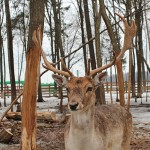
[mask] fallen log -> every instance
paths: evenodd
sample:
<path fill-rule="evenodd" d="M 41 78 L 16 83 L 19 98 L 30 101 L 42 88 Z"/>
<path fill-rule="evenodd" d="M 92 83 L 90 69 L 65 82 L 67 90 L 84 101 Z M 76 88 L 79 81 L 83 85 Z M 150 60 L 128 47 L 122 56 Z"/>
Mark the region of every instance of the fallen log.
<path fill-rule="evenodd" d="M 57 119 L 56 120 L 56 116 L 55 112 L 37 112 L 36 118 L 37 116 L 37 121 L 45 120 L 48 121 L 56 121 Z M 5 116 L 7 119 L 20 120 L 21 120 L 21 112 L 8 112 Z"/>
<path fill-rule="evenodd" d="M 0 126 L 3 119 L 8 112 L 17 101 L 22 95 L 23 94 L 23 90 L 18 96 L 16 99 L 14 99 L 10 106 L 9 106 L 1 117 L 0 122 Z"/>
<path fill-rule="evenodd" d="M 21 112 L 8 112 L 5 116 L 7 119 L 20 120 L 21 120 Z"/>
<path fill-rule="evenodd" d="M 9 143 L 11 140 L 13 136 L 13 134 L 7 129 L 3 128 L 1 132 L 0 133 L 0 142 L 7 143 Z"/>
<path fill-rule="evenodd" d="M 150 125 L 150 122 L 145 122 L 142 124 L 149 125 Z"/>

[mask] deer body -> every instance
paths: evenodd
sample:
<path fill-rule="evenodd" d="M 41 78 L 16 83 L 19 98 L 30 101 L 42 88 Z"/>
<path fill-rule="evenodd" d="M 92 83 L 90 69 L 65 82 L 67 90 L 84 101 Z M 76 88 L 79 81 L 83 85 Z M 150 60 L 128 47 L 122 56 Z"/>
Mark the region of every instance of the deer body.
<path fill-rule="evenodd" d="M 44 51 L 42 50 L 40 38 L 41 36 L 40 30 L 35 31 L 32 38 L 34 42 L 37 47 L 41 48 L 42 52 L 42 56 L 45 64 L 45 68 L 61 75 L 54 74 L 53 77 L 56 83 L 61 86 L 67 88 L 68 98 L 68 106 L 71 112 L 71 117 L 66 126 L 65 137 L 65 149 L 68 150 L 130 150 L 130 138 L 132 127 L 132 118 L 130 113 L 126 111 L 123 107 L 115 105 L 106 105 L 95 107 L 95 91 L 97 87 L 101 85 L 101 81 L 106 75 L 106 73 L 102 71 L 110 67 L 114 64 L 121 59 L 126 50 L 132 47 L 132 40 L 136 33 L 136 27 L 135 23 L 132 19 L 130 27 L 125 19 L 125 18 L 118 14 L 117 14 L 123 22 L 125 27 L 124 38 L 124 43 L 119 55 L 114 57 L 113 61 L 105 65 L 90 71 L 90 60 L 88 63 L 88 68 L 85 77 L 75 77 L 71 71 L 66 67 L 62 61 L 63 70 L 60 70 L 54 67 L 56 64 L 49 62 L 46 58 Z"/>
<path fill-rule="evenodd" d="M 126 111 L 122 107 L 115 105 L 103 105 L 98 107 L 94 108 L 88 112 L 73 112 L 71 113 L 71 117 L 66 127 L 65 136 L 65 144 L 66 150 L 129 150 L 130 148 L 130 139 L 132 128 L 132 119 L 131 114 Z"/>
<path fill-rule="evenodd" d="M 68 81 L 65 86 L 66 86 L 68 90 L 69 108 L 71 111 L 71 117 L 66 126 L 65 135 L 65 146 L 66 150 L 129 150 L 130 144 L 130 138 L 132 127 L 132 119 L 131 114 L 122 107 L 118 105 L 109 105 L 95 106 L 95 81 L 88 77 L 82 77 L 78 78 L 74 77 Z M 104 73 L 101 77 L 105 76 Z"/>

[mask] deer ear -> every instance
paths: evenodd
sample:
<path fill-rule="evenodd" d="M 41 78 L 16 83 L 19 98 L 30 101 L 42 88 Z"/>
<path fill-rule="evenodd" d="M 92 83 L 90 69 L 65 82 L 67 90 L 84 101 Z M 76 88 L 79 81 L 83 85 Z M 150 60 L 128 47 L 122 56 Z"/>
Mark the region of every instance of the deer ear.
<path fill-rule="evenodd" d="M 94 77 L 94 84 L 96 88 L 101 85 L 102 85 L 102 81 L 104 80 L 107 75 L 107 72 L 103 72 L 98 74 Z"/>
<path fill-rule="evenodd" d="M 52 76 L 55 82 L 60 86 L 65 86 L 67 83 L 67 78 L 64 77 L 59 75 L 53 74 Z"/>

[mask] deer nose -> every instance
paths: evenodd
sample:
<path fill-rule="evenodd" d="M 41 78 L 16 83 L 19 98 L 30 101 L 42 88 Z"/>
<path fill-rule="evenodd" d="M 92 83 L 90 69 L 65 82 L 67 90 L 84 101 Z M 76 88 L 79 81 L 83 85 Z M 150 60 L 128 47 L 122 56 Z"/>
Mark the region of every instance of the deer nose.
<path fill-rule="evenodd" d="M 72 102 L 74 103 L 69 103 L 69 106 L 72 111 L 78 110 L 77 109 L 78 103 L 76 102 Z"/>

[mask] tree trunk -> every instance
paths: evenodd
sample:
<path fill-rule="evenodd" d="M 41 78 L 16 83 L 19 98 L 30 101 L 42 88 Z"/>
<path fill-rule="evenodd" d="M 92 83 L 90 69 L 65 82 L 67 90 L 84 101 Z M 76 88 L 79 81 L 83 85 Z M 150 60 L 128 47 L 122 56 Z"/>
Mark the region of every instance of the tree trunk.
<path fill-rule="evenodd" d="M 93 0 L 92 2 L 93 10 L 94 18 L 95 34 L 95 43 L 96 53 L 97 67 L 101 67 L 102 65 L 101 51 L 100 44 L 100 35 L 99 33 L 100 29 L 101 17 L 100 6 L 98 4 L 97 0 Z M 101 104 L 105 104 L 105 96 L 104 85 L 102 84 L 97 91 L 98 92 L 100 92 L 99 96 L 100 96 L 98 100 L 97 98 L 97 102 Z"/>
<path fill-rule="evenodd" d="M 16 97 L 16 91 L 15 78 L 14 67 L 14 63 L 13 48 L 13 39 L 12 35 L 11 22 L 10 14 L 9 5 L 9 0 L 5 0 L 5 6 L 6 16 L 6 20 L 7 36 L 7 41 L 8 51 L 8 55 L 9 71 L 10 75 L 11 89 L 11 101 L 13 101 Z"/>
<path fill-rule="evenodd" d="M 88 1 L 87 0 L 83 0 L 84 5 L 84 9 L 85 19 L 86 27 L 88 42 L 92 37 L 92 35 L 91 26 L 89 14 Z M 93 41 L 92 41 L 88 43 L 90 56 L 91 60 L 91 64 L 93 70 L 94 69 L 96 68 L 96 62 L 94 48 Z"/>
<path fill-rule="evenodd" d="M 58 37 L 56 27 L 54 26 L 55 27 L 53 30 L 52 21 L 52 15 L 51 10 L 47 9 L 49 8 L 48 5 L 48 1 L 45 2 L 46 10 L 46 11 L 48 15 L 47 23 L 48 22 L 50 28 L 50 32 L 51 44 L 51 48 L 52 62 L 54 62 L 55 64 L 56 60 L 56 55 L 58 51 L 58 49 L 57 42 L 56 42 L 58 38 L 56 37 Z M 55 82 L 54 83 L 54 87 L 53 96 L 57 96 L 57 86 Z M 53 36 L 55 37 L 55 41 L 53 37 Z M 53 34 L 54 34 L 56 35 L 54 36 Z M 54 12 L 54 9 L 53 10 Z"/>
<path fill-rule="evenodd" d="M 132 63 L 131 76 L 131 82 L 132 84 L 131 83 L 132 93 L 132 97 L 136 97 L 135 86 L 135 55 L 133 50 L 132 57 Z"/>
<path fill-rule="evenodd" d="M 55 0 L 50 1 L 52 2 L 53 11 L 54 15 L 55 29 L 55 45 L 57 57 L 58 62 L 60 58 L 60 56 L 62 57 L 66 56 L 65 55 L 63 48 L 62 40 L 61 25 L 61 17 L 60 13 L 61 7 L 61 2 L 59 1 L 55 2 L 57 1 Z M 63 95 L 62 88 L 61 87 L 57 88 L 59 89 L 59 93 L 58 97 L 61 99 L 60 102 L 60 111 L 62 112 L 61 108 L 62 108 L 63 99 Z M 58 63 L 58 69 L 60 69 L 60 65 Z M 64 61 L 65 63 L 65 60 Z"/>
<path fill-rule="evenodd" d="M 39 25 L 41 25 L 43 29 L 44 17 L 44 0 L 39 1 L 37 0 L 31 0 L 30 3 L 30 16 L 29 31 L 28 44 L 28 48 L 26 56 L 26 67 L 25 80 L 23 96 L 22 105 L 22 130 L 21 145 L 21 149 L 24 150 L 28 150 L 30 149 L 35 150 L 36 148 L 36 115 L 35 117 L 36 111 L 36 100 L 37 96 L 38 88 L 40 73 L 40 49 L 37 48 L 33 43 L 32 39 L 33 31 L 36 30 Z M 40 32 L 42 32 L 41 29 Z"/>
<path fill-rule="evenodd" d="M 61 25 L 60 10 L 60 2 L 56 3 L 56 0 L 52 0 L 51 2 L 52 2 L 54 17 L 54 19 L 56 31 L 58 35 L 56 41 L 57 39 L 57 44 L 60 51 L 61 58 L 62 57 L 64 57 L 65 56 L 62 43 L 61 29 Z"/>
<path fill-rule="evenodd" d="M 3 50 L 3 61 L 4 75 L 4 86 L 6 86 L 6 83 L 5 85 L 6 81 L 6 67 L 5 54 L 4 47 Z M 6 108 L 6 95 L 4 91 L 3 95 L 4 93 L 4 105 Z"/>
<path fill-rule="evenodd" d="M 128 94 L 127 109 L 128 113 L 129 112 L 130 106 L 130 100 L 131 86 L 131 80 L 132 66 L 132 49 L 130 49 L 129 52 L 129 66 L 128 81 Z M 129 0 L 127 0 L 126 5 L 126 12 L 127 16 L 130 16 L 131 16 L 131 12 L 132 14 L 131 9 L 131 1 Z M 130 17 L 131 18 L 128 17 L 127 19 L 128 21 L 128 25 L 130 21 L 129 20 L 133 19 Z"/>
<path fill-rule="evenodd" d="M 90 19 L 89 13 L 88 2 L 87 0 L 83 0 L 84 6 L 84 13 L 85 17 L 86 29 L 88 41 L 92 38 L 92 33 Z M 91 60 L 91 65 L 92 69 L 95 69 L 96 67 L 96 62 L 94 48 L 93 41 L 92 41 L 88 43 L 90 56 Z M 100 102 L 103 98 L 101 100 L 100 93 L 100 87 L 98 87 L 95 92 L 96 94 L 96 103 L 102 103 L 104 102 Z M 103 92 L 102 90 L 101 92 Z"/>
<path fill-rule="evenodd" d="M 42 95 L 41 82 L 41 76 L 39 80 L 38 91 L 38 97 L 37 102 L 44 102 Z"/>
<path fill-rule="evenodd" d="M 29 50 L 28 51 L 26 57 L 26 67 L 25 80 L 23 96 L 22 105 L 22 132 L 21 145 L 21 149 L 24 150 L 31 149 L 35 150 L 36 148 L 36 115 L 35 117 L 36 111 L 36 101 L 38 86 L 39 82 L 40 68 L 40 50 L 34 46 Z"/>
<path fill-rule="evenodd" d="M 26 31 L 26 29 L 25 18 L 26 20 L 25 15 L 25 10 L 26 12 L 25 7 L 26 3 L 25 5 L 25 0 L 24 0 L 23 7 L 23 17 L 22 21 L 23 29 L 23 42 L 22 40 L 23 47 L 21 59 L 20 66 L 20 70 L 18 78 L 18 80 L 19 82 L 21 77 L 23 66 L 25 52 L 27 51 L 27 41 L 26 37 L 27 39 L 26 34 L 27 36 Z M 22 32 L 21 30 L 20 32 Z"/>
<path fill-rule="evenodd" d="M 1 35 L 1 25 L 0 25 L 0 83 L 1 83 L 0 85 L 1 85 L 1 98 L 3 98 L 3 51 L 2 51 L 2 48 L 3 48 L 3 39 L 2 39 L 2 35 Z M 1 101 L 0 104 L 1 104 Z M 1 16 L 1 14 L 0 15 Z M 0 18 L 0 19 L 2 19 Z M 1 12 L 0 12 L 1 13 Z"/>
<path fill-rule="evenodd" d="M 113 27 L 112 29 L 111 23 L 106 13 L 105 9 L 104 0 L 99 0 L 101 8 L 101 14 L 105 23 L 107 27 L 108 33 L 110 37 L 111 42 L 113 47 L 113 50 L 116 51 L 116 52 L 118 56 L 120 52 L 119 49 L 115 36 L 113 32 Z M 121 60 L 116 63 L 118 78 L 119 93 L 120 97 L 120 105 L 124 107 L 125 106 L 124 95 L 124 82 L 123 77 L 122 64 Z"/>
<path fill-rule="evenodd" d="M 142 97 L 142 63 L 140 53 L 142 56 L 143 52 L 142 39 L 142 19 L 141 21 L 142 15 L 142 2 L 141 0 L 138 2 L 135 0 L 134 0 L 134 4 L 135 10 L 138 10 L 136 14 L 135 12 L 135 21 L 137 28 L 136 44 L 137 52 L 136 50 L 137 58 L 137 70 L 138 74 L 137 79 L 137 83 L 138 87 L 137 92 L 137 97 Z"/>
<path fill-rule="evenodd" d="M 39 0 L 41 1 L 35 0 L 30 0 L 30 17 L 29 30 L 28 41 L 27 48 L 27 52 L 29 51 L 32 46 L 33 48 L 34 43 L 33 45 L 32 39 L 32 35 L 34 30 L 36 30 L 39 26 L 40 24 L 43 28 L 44 24 L 44 0 Z"/>
<path fill-rule="evenodd" d="M 1 4 L 0 9 L 0 83 L 1 89 L 0 88 L 1 94 L 1 96 L 0 94 L 1 98 L 4 98 L 3 88 L 4 84 L 3 67 L 3 60 L 4 62 L 3 53 L 3 44 L 2 31 L 2 27 L 3 17 L 2 13 L 3 15 L 2 10 L 3 6 Z M 0 102 L 0 109 L 2 105 L 1 102 L 0 100 Z"/>
<path fill-rule="evenodd" d="M 150 40 L 149 27 L 148 21 L 147 17 L 148 19 L 147 15 L 149 14 L 145 13 L 149 11 L 146 10 L 146 0 L 144 0 L 144 8 L 145 12 L 144 10 L 145 21 L 146 29 L 148 42 L 149 52 L 150 50 Z"/>
<path fill-rule="evenodd" d="M 82 44 L 86 43 L 85 42 L 85 38 L 84 27 L 84 20 L 82 6 L 82 0 L 77 0 L 77 3 L 79 8 L 80 22 L 81 29 L 82 39 Z M 83 48 L 84 63 L 85 69 L 85 74 L 87 71 L 87 58 L 86 45 L 84 45 Z"/>
<path fill-rule="evenodd" d="M 53 38 L 54 40 L 53 36 L 54 30 L 53 32 L 52 19 L 52 14 L 50 9 L 49 11 L 48 1 L 45 2 L 46 10 L 48 17 L 47 21 L 49 25 L 50 31 L 50 37 L 51 43 L 50 41 L 51 47 L 51 49 L 52 61 L 53 62 L 55 63 L 56 61 L 56 55 L 54 51 L 54 42 Z"/>
<path fill-rule="evenodd" d="M 32 35 L 33 31 L 37 29 L 40 24 L 43 28 L 44 26 L 44 0 L 39 1 L 35 0 L 31 0 L 33 1 L 30 1 L 30 16 L 29 31 L 28 43 L 28 47 L 27 52 L 29 49 L 29 48 L 33 46 L 32 43 L 33 45 L 32 40 Z M 40 88 L 41 84 L 38 84 L 39 88 L 38 86 L 38 99 L 39 101 L 43 101 L 41 87 Z"/>

